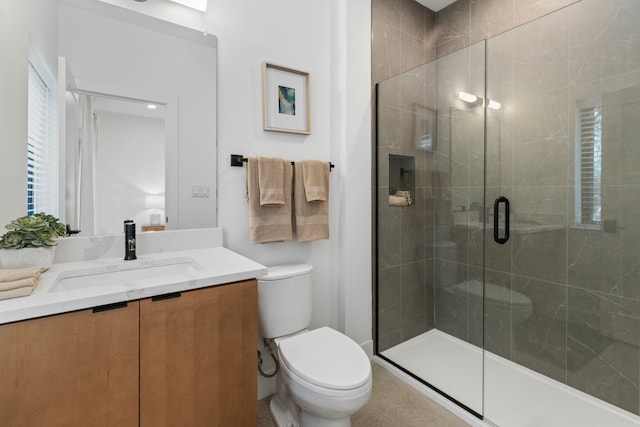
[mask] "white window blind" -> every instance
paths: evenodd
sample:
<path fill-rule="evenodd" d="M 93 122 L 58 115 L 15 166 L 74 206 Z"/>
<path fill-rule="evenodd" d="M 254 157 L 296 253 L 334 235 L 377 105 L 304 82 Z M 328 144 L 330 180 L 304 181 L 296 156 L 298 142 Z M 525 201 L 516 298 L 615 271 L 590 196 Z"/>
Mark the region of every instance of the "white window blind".
<path fill-rule="evenodd" d="M 28 90 L 27 168 L 27 215 L 32 215 L 39 212 L 45 212 L 50 214 L 57 215 L 57 155 L 54 123 L 55 119 L 54 110 L 55 101 L 51 87 L 43 75 L 31 61 L 29 65 Z"/>
<path fill-rule="evenodd" d="M 579 223 L 585 225 L 599 225 L 601 221 L 601 187 L 602 165 L 602 114 L 600 105 L 579 109 L 579 136 L 578 140 L 579 162 L 578 178 L 579 194 L 577 217 Z"/>

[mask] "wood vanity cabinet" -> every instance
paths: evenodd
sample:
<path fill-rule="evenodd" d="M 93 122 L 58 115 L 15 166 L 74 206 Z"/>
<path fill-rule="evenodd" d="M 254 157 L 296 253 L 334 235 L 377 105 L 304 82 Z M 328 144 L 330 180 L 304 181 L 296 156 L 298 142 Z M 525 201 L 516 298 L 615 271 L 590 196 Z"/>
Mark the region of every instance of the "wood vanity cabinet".
<path fill-rule="evenodd" d="M 256 373 L 257 335 L 257 285 L 255 280 L 183 292 L 173 299 L 171 294 L 157 298 L 140 300 L 140 427 L 181 426 L 239 426 L 255 427 L 257 423 L 257 377 Z"/>
<path fill-rule="evenodd" d="M 91 309 L 0 325 L 0 426 L 136 426 L 138 422 L 138 363 L 131 363 L 138 360 L 138 331 L 139 303 L 135 301 L 114 309 L 95 312 Z"/>
<path fill-rule="evenodd" d="M 104 311 L 90 309 L 0 325 L 0 426 L 83 426 L 150 426 L 252 426 L 257 426 L 257 383 L 256 368 L 257 326 L 257 284 L 255 280 L 234 283 L 123 303 Z"/>

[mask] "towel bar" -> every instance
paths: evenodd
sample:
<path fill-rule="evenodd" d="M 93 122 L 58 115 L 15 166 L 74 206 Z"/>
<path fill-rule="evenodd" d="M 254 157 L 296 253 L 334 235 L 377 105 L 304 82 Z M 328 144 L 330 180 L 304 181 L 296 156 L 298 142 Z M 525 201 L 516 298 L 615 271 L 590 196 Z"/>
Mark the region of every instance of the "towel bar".
<path fill-rule="evenodd" d="M 242 167 L 244 163 L 248 161 L 248 158 L 244 157 L 241 155 L 231 154 L 231 157 L 230 166 Z M 330 162 L 329 163 L 330 170 L 334 168 L 336 166 Z M 291 161 L 291 164 L 293 165 L 296 163 L 293 161 Z"/>

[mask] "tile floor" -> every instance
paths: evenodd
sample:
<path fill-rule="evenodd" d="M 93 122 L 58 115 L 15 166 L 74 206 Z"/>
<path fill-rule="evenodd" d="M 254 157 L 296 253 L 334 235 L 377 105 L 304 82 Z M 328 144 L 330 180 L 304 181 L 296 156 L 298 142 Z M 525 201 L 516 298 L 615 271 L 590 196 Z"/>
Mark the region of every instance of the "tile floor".
<path fill-rule="evenodd" d="M 368 403 L 352 417 L 352 427 L 466 427 L 468 424 L 412 387 L 401 380 L 383 367 L 374 363 L 372 367 L 374 381 L 372 395 Z M 258 402 L 258 427 L 276 427 L 269 412 L 269 397 Z"/>

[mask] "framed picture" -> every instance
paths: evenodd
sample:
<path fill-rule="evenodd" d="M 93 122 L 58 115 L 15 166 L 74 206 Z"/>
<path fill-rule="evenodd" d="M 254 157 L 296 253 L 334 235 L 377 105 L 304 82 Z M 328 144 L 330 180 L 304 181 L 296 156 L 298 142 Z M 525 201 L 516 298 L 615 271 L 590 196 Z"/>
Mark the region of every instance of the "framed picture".
<path fill-rule="evenodd" d="M 311 134 L 310 119 L 309 73 L 298 71 L 288 68 L 271 64 L 264 62 L 262 69 L 263 128 L 267 131 L 287 132 L 301 134 Z"/>
<path fill-rule="evenodd" d="M 414 104 L 414 113 L 415 123 L 414 130 L 415 148 L 426 151 L 435 151 L 436 137 L 436 111 L 421 104 Z"/>

